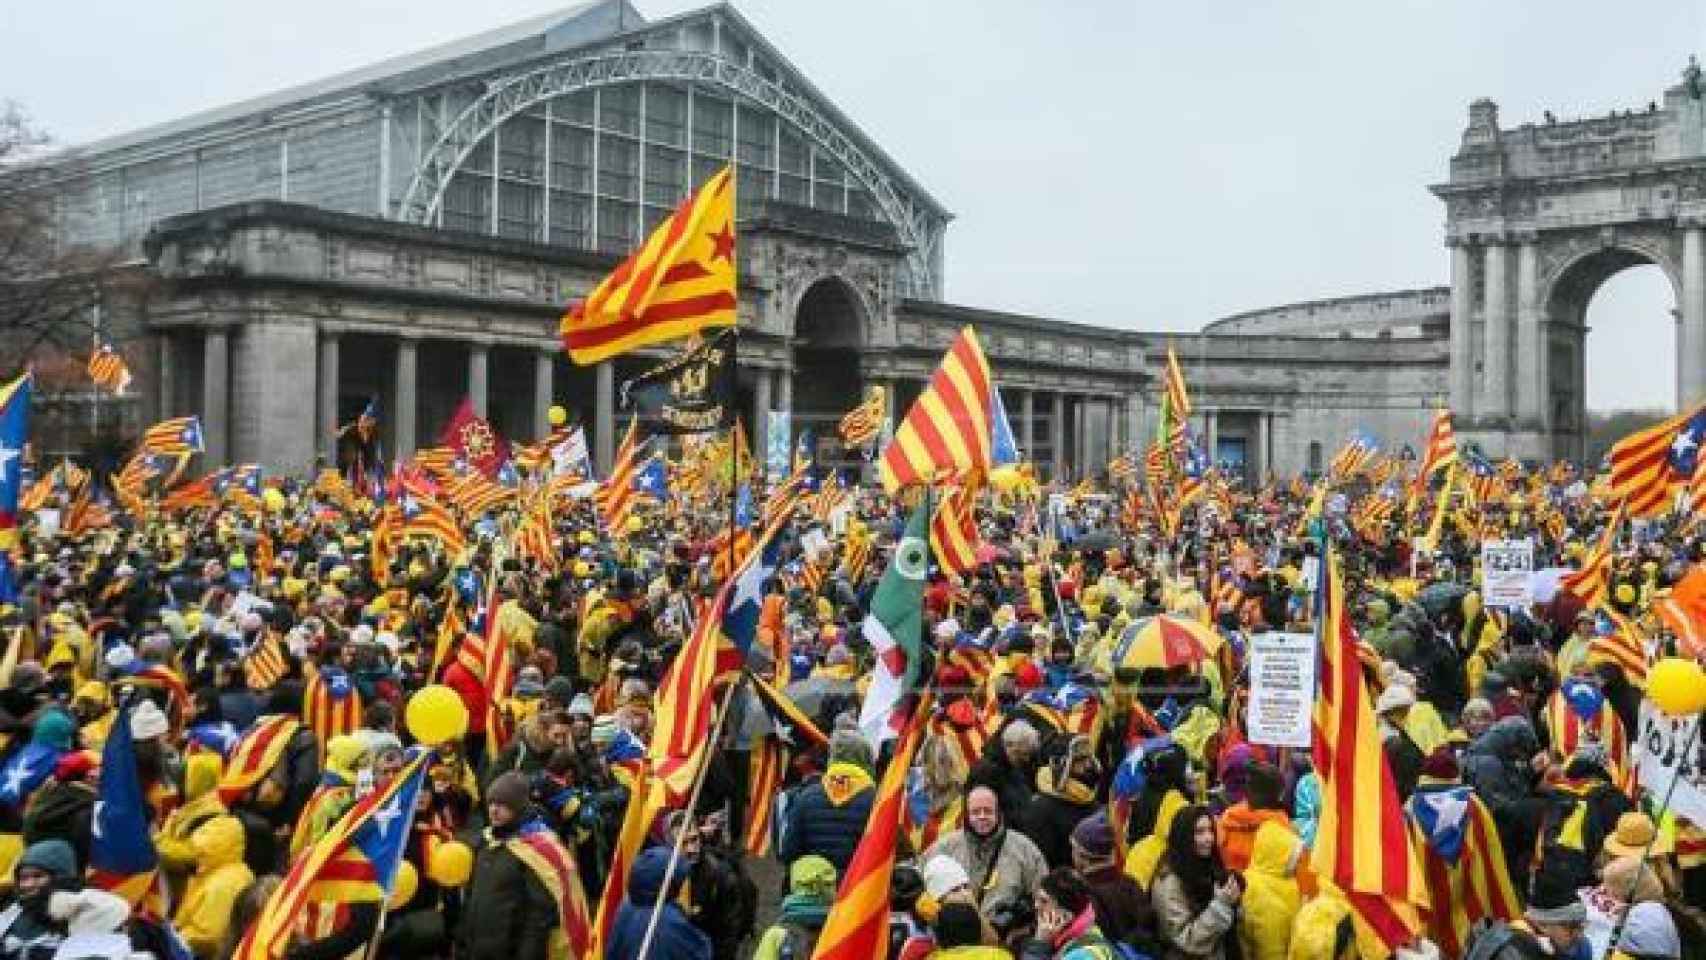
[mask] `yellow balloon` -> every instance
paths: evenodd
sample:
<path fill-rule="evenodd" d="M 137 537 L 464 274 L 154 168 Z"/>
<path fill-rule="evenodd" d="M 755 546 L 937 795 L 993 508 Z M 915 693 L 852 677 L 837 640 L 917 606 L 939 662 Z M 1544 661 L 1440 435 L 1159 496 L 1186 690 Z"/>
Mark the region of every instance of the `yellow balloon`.
<path fill-rule="evenodd" d="M 393 880 L 392 890 L 387 900 L 387 909 L 396 910 L 408 904 L 414 897 L 418 889 L 419 879 L 416 869 L 408 860 L 402 860 L 399 865 Z"/>
<path fill-rule="evenodd" d="M 990 471 L 988 478 L 991 485 L 998 491 L 1004 493 L 1010 493 L 1024 481 L 1016 466 L 1009 465 L 996 468 Z"/>
<path fill-rule="evenodd" d="M 447 841 L 438 846 L 430 853 L 427 874 L 434 882 L 445 887 L 459 887 L 467 883 L 473 869 L 474 855 L 469 846 L 459 841 Z"/>
<path fill-rule="evenodd" d="M 1659 709 L 1669 714 L 1687 716 L 1706 710 L 1706 669 L 1694 661 L 1682 658 L 1666 658 L 1656 663 L 1647 675 L 1647 695 Z"/>
<path fill-rule="evenodd" d="M 560 405 L 553 405 L 548 408 L 548 421 L 551 426 L 556 427 L 564 425 L 567 419 L 567 412 L 565 408 Z"/>
<path fill-rule="evenodd" d="M 431 685 L 420 690 L 411 697 L 406 706 L 405 719 L 408 730 L 418 742 L 428 745 L 438 745 L 460 739 L 466 733 L 469 718 L 466 707 L 455 691 L 445 685 Z"/>
<path fill-rule="evenodd" d="M 268 487 L 262 493 L 263 506 L 270 513 L 282 513 L 287 504 L 286 499 L 282 492 L 278 488 Z"/>

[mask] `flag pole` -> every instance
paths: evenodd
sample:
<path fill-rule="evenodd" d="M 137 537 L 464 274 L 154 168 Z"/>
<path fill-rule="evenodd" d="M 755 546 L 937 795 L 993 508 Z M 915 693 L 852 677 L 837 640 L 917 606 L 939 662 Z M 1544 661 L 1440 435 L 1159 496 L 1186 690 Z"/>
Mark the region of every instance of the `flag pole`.
<path fill-rule="evenodd" d="M 728 429 L 729 463 L 729 481 L 727 494 L 729 527 L 728 532 L 728 546 L 727 577 L 733 578 L 737 561 L 736 550 L 738 511 L 738 501 L 739 451 L 737 447 L 735 428 L 738 424 L 738 411 L 735 420 Z M 738 327 L 735 327 L 730 338 L 730 366 L 738 385 Z"/>
<path fill-rule="evenodd" d="M 709 738 L 706 742 L 706 755 L 699 765 L 689 797 L 683 811 L 686 816 L 672 843 L 670 856 L 665 869 L 664 880 L 653 906 L 636 960 L 646 960 L 655 936 L 662 907 L 670 896 L 670 879 L 680 858 L 682 843 L 688 829 L 694 829 L 692 818 L 704 784 L 711 760 L 710 752 L 716 749 L 729 711 L 728 707 L 739 687 L 748 681 L 743 673 L 730 685 L 722 701 L 716 706 L 716 718 Z"/>

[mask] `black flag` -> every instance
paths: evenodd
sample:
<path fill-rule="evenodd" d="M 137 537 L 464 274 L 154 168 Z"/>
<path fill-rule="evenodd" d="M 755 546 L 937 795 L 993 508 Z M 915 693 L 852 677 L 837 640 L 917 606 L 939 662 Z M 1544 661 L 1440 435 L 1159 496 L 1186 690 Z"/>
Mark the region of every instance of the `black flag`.
<path fill-rule="evenodd" d="M 735 415 L 735 367 L 734 330 L 725 330 L 717 336 L 679 357 L 623 383 L 621 390 L 622 408 L 635 410 L 642 418 L 658 421 L 657 432 L 672 434 L 700 433 L 723 429 L 733 424 Z"/>

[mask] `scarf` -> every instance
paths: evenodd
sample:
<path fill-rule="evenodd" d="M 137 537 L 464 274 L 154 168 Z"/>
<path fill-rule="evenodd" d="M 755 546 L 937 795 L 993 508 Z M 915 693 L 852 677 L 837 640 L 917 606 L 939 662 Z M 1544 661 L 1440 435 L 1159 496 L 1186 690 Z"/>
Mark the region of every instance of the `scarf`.
<path fill-rule="evenodd" d="M 830 906 L 815 896 L 802 894 L 788 894 L 782 899 L 778 923 L 793 924 L 810 929 L 821 929 L 829 914 Z"/>
<path fill-rule="evenodd" d="M 838 807 L 843 806 L 861 791 L 873 787 L 874 782 L 869 772 L 852 763 L 838 761 L 830 764 L 821 781 L 826 795 L 832 804 Z"/>
<path fill-rule="evenodd" d="M 1057 785 L 1054 781 L 1054 770 L 1046 765 L 1038 771 L 1036 779 L 1039 792 L 1076 805 L 1085 805 L 1095 803 L 1095 791 L 1093 787 L 1067 775 L 1064 783 Z"/>

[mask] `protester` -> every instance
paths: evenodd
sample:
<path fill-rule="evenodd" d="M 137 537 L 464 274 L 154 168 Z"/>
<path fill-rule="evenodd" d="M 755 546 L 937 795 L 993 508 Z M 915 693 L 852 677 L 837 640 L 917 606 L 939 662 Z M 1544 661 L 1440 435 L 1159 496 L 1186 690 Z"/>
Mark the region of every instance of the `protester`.
<path fill-rule="evenodd" d="M 1219 857 L 1215 820 L 1204 806 L 1183 808 L 1174 819 L 1167 838 L 1167 849 L 1151 892 L 1166 957 L 1170 959 L 1199 957 L 1220 958 L 1226 956 L 1226 941 L 1233 933 L 1236 909 L 1244 890 L 1238 878 L 1227 871 Z"/>

